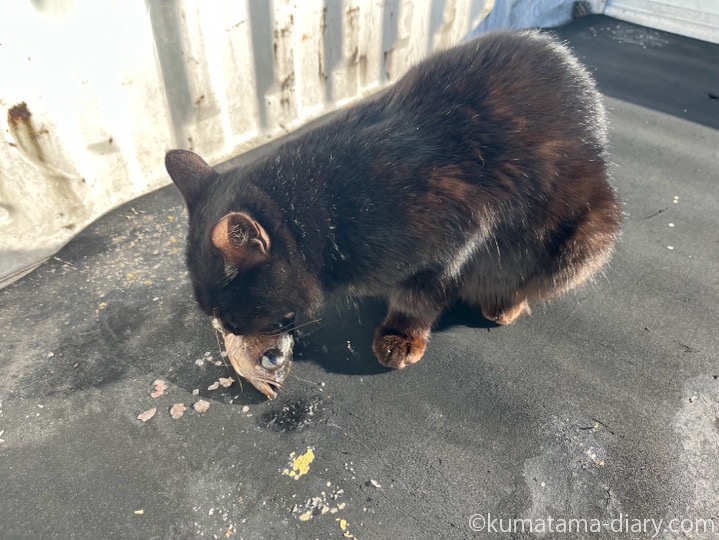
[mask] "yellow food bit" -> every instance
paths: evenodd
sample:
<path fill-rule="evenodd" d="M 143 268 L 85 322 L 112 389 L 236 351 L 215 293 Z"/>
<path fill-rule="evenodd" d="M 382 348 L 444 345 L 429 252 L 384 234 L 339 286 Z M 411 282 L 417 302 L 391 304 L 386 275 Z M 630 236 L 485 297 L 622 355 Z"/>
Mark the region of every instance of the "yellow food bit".
<path fill-rule="evenodd" d="M 134 513 L 136 515 L 143 515 L 144 513 L 144 509 L 138 509 L 140 510 L 135 510 Z"/>
<path fill-rule="evenodd" d="M 308 447 L 307 451 L 302 455 L 295 457 L 294 451 L 290 455 L 290 464 L 293 470 L 284 469 L 282 474 L 287 475 L 296 480 L 309 472 L 310 465 L 315 458 L 314 449 L 313 447 Z"/>
<path fill-rule="evenodd" d="M 349 524 L 345 519 L 341 518 L 336 518 L 336 521 L 338 521 L 340 529 L 343 531 L 343 537 L 353 540 L 360 540 L 355 536 L 348 530 Z"/>
<path fill-rule="evenodd" d="M 299 520 L 303 522 L 309 521 L 313 516 L 313 512 L 312 510 L 308 510 L 299 516 Z"/>

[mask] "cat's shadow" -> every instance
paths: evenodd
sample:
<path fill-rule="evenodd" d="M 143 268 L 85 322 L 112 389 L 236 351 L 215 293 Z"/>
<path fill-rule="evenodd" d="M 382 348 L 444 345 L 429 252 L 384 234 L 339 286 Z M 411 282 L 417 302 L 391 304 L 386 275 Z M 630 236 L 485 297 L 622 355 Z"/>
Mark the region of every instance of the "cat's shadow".
<path fill-rule="evenodd" d="M 306 324 L 296 343 L 294 358 L 296 362 L 314 362 L 329 372 L 350 375 L 366 376 L 386 373 L 392 370 L 381 365 L 376 358 L 372 350 L 372 343 L 376 329 L 381 323 L 386 313 L 386 304 L 378 300 L 366 300 L 348 305 L 337 304 L 331 305 L 326 308 L 317 322 Z M 454 327 L 463 327 L 471 329 L 489 329 L 499 327 L 496 323 L 486 320 L 482 315 L 480 310 L 462 303 L 457 303 L 444 313 L 435 326 L 433 333 L 439 333 Z"/>

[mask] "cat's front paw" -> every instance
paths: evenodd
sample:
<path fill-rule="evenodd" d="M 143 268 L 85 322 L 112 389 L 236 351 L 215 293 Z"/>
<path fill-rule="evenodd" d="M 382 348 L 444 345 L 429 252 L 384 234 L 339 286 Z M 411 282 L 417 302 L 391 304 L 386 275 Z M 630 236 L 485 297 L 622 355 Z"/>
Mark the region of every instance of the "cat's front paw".
<path fill-rule="evenodd" d="M 428 338 L 422 335 L 405 335 L 396 331 L 396 330 L 384 327 L 380 327 L 375 336 L 373 347 L 374 352 L 381 364 L 387 367 L 395 369 L 400 369 L 419 361 L 424 353 L 428 342 Z"/>

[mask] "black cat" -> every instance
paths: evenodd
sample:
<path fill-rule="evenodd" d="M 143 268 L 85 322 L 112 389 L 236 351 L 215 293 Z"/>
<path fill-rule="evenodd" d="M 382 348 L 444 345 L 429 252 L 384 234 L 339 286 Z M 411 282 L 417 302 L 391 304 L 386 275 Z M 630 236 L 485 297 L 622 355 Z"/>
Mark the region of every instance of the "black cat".
<path fill-rule="evenodd" d="M 193 153 L 175 149 L 166 156 L 167 170 L 186 200 L 190 218 L 187 260 L 198 303 L 207 313 L 216 316 L 231 333 L 250 335 L 273 331 L 289 313 L 317 311 L 328 292 L 385 297 L 389 314 L 377 331 L 372 348 L 382 364 L 398 369 L 418 361 L 425 351 L 433 324 L 444 309 L 459 299 L 480 307 L 485 318 L 507 325 L 527 311 L 532 302 L 555 296 L 587 280 L 609 260 L 621 228 L 621 205 L 607 178 L 607 125 L 602 101 L 589 74 L 564 46 L 542 32 L 495 32 L 434 55 L 413 68 L 393 86 L 376 96 L 343 112 L 338 118 L 288 142 L 249 166 L 219 174 Z"/>

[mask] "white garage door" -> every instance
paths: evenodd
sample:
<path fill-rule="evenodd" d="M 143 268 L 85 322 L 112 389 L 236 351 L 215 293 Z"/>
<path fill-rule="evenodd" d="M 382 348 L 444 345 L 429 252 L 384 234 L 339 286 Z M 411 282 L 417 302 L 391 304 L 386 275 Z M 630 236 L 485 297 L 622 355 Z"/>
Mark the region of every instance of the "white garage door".
<path fill-rule="evenodd" d="M 608 0 L 605 7 L 604 14 L 613 17 L 635 23 L 719 44 L 719 0 Z"/>

